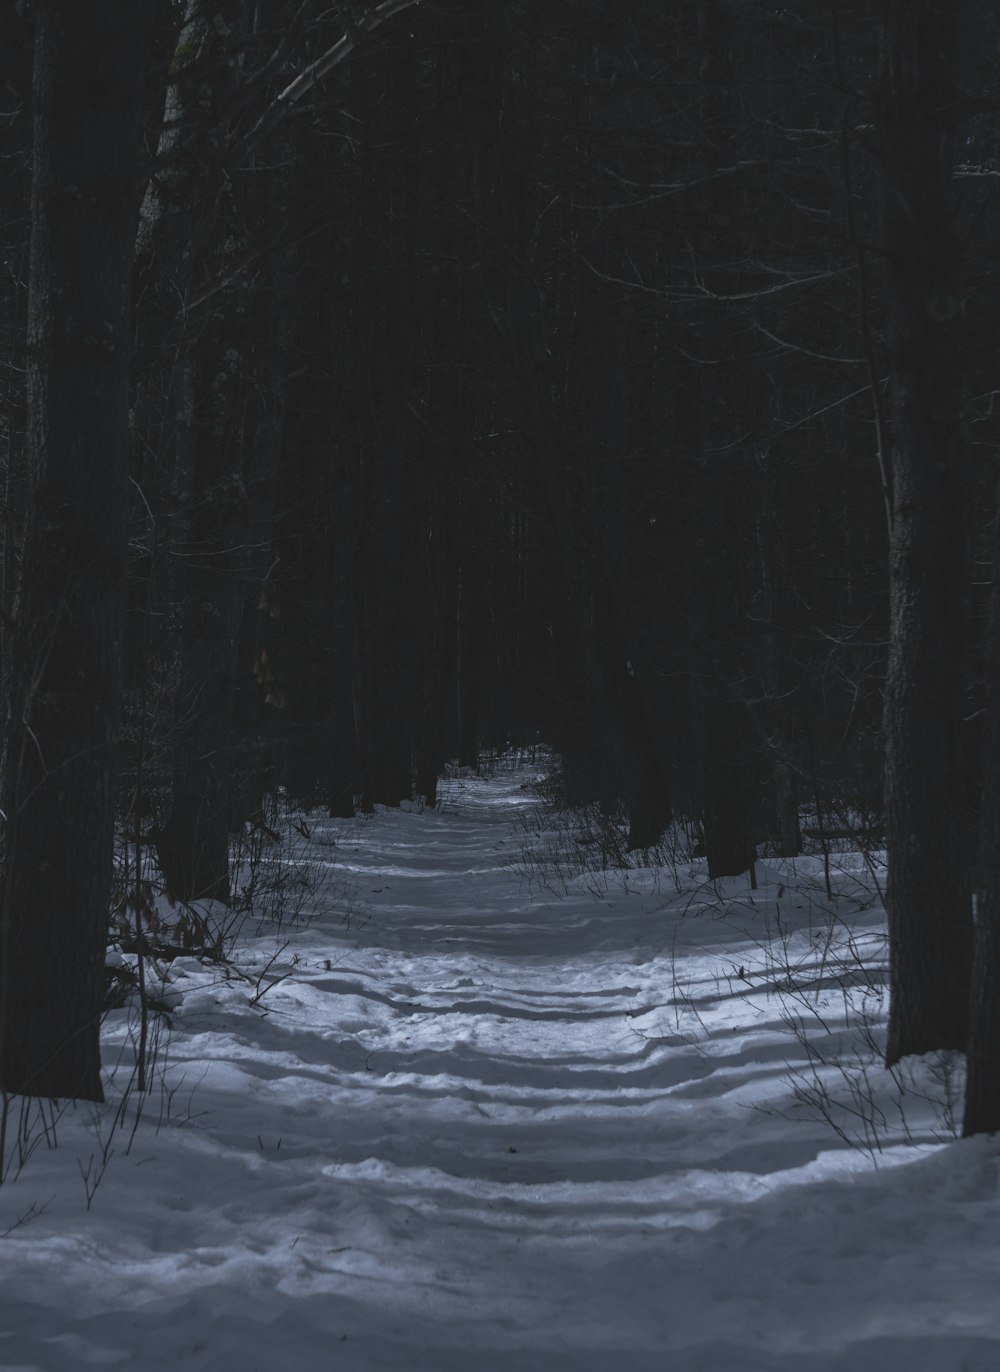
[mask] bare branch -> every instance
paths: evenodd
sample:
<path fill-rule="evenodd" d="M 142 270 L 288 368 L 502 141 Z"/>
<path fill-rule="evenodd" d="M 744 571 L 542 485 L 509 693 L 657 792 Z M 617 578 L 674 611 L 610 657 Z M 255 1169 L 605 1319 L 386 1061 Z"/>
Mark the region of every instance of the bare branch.
<path fill-rule="evenodd" d="M 297 102 L 310 92 L 325 76 L 353 52 L 362 38 L 402 11 L 420 4 L 423 0 L 384 0 L 376 8 L 359 20 L 328 50 L 308 66 L 287 86 L 278 94 L 252 128 L 238 141 L 235 151 L 236 160 L 240 161 L 255 148 L 281 121 Z"/>
<path fill-rule="evenodd" d="M 850 268 L 831 269 L 803 276 L 792 276 L 776 285 L 735 293 L 721 293 L 710 290 L 701 280 L 694 254 L 692 249 L 692 273 L 696 288 L 695 296 L 717 301 L 728 301 L 755 300 L 785 292 L 790 289 L 832 279 L 849 273 Z"/>
<path fill-rule="evenodd" d="M 292 17 L 273 53 L 257 70 L 243 81 L 238 105 L 234 108 L 238 111 L 246 109 L 258 92 L 265 88 L 267 84 L 281 73 L 287 65 L 292 51 L 307 22 L 321 0 L 301 0 L 298 10 Z"/>
<path fill-rule="evenodd" d="M 858 365 L 866 362 L 866 357 L 840 357 L 818 352 L 796 343 L 790 342 L 779 337 L 764 326 L 758 321 L 754 321 L 754 327 L 767 338 L 785 350 L 793 351 L 821 361 Z"/>

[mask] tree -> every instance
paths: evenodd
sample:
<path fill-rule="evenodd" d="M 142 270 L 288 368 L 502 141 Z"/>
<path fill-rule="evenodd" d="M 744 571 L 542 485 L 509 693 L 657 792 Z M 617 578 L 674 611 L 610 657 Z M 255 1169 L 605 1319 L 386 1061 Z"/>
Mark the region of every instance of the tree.
<path fill-rule="evenodd" d="M 994 518 L 992 591 L 986 662 L 988 680 L 985 724 L 982 743 L 984 757 L 977 878 L 978 889 L 967 1054 L 967 1074 L 963 1129 L 964 1135 L 1000 1131 L 1000 491 L 998 487 Z"/>
<path fill-rule="evenodd" d="M 886 346 L 888 357 L 888 406 L 891 443 L 890 644 L 885 696 L 885 790 L 891 999 L 886 1060 L 891 1065 L 907 1054 L 966 1046 L 972 924 L 962 817 L 964 797 L 961 723 L 968 649 L 970 462 L 961 419 L 966 361 L 962 272 L 954 181 L 958 8 L 944 0 L 889 1 L 883 6 L 882 196 L 886 264 Z"/>
<path fill-rule="evenodd" d="M 9 1093 L 101 1099 L 99 1040 L 105 943 L 112 884 L 114 750 L 119 729 L 129 360 L 129 282 L 137 219 L 141 120 L 143 115 L 146 14 L 129 0 L 97 0 L 86 6 L 37 0 L 32 91 L 34 128 L 28 340 L 27 513 L 20 594 L 15 615 L 3 793 L 5 859 L 0 956 L 0 1089 Z"/>
<path fill-rule="evenodd" d="M 322 79 L 353 51 L 361 37 L 419 0 L 384 0 L 276 92 L 315 8 L 309 1 L 297 7 L 248 5 L 244 0 L 187 0 L 160 148 L 162 166 L 152 181 L 143 209 L 142 258 L 151 286 L 139 333 L 147 354 L 166 359 L 166 375 L 160 387 L 143 384 L 142 394 L 162 397 L 165 419 L 147 402 L 142 422 L 147 449 L 160 451 L 159 488 L 170 493 L 169 612 L 175 621 L 173 759 L 168 812 L 158 835 L 159 858 L 170 890 L 179 898 L 229 897 L 229 836 L 242 807 L 233 805 L 233 725 L 242 643 L 247 646 L 248 597 L 267 570 L 274 522 L 258 516 L 271 502 L 279 462 L 292 321 L 291 268 L 286 268 L 278 296 L 274 291 L 275 270 L 288 259 L 288 238 L 272 241 L 273 224 L 260 212 L 268 190 L 290 202 L 291 190 L 279 168 L 294 160 L 284 121 Z M 259 377 L 258 395 L 272 396 L 270 413 L 252 395 L 250 358 L 269 353 L 269 363 Z M 270 280 L 274 307 L 253 317 L 247 302 L 267 293 Z M 270 153 L 271 172 L 254 165 L 261 152 Z M 287 12 L 288 31 L 268 49 Z M 247 71 L 247 54 L 259 64 Z M 172 321 L 163 340 L 162 320 Z M 286 341 L 269 349 L 266 339 Z"/>

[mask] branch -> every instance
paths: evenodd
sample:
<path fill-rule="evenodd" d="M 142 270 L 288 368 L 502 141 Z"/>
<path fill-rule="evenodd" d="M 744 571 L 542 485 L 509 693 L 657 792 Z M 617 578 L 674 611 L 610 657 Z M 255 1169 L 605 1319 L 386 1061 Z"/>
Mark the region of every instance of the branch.
<path fill-rule="evenodd" d="M 301 0 L 299 7 L 286 28 L 275 50 L 265 63 L 243 81 L 237 108 L 237 112 L 246 108 L 252 101 L 257 93 L 262 89 L 286 67 L 293 48 L 319 0 Z"/>
<path fill-rule="evenodd" d="M 840 357 L 819 352 L 809 349 L 802 345 L 782 339 L 755 320 L 754 327 L 767 338 L 785 350 L 793 351 L 820 361 L 857 365 L 867 362 L 866 357 Z"/>
<path fill-rule="evenodd" d="M 695 284 L 694 296 L 715 301 L 732 302 L 747 300 L 755 300 L 781 293 L 788 290 L 826 280 L 830 280 L 848 273 L 850 268 L 831 269 L 803 276 L 793 276 L 779 284 L 758 289 L 726 294 L 713 291 L 706 287 L 700 277 L 693 250 L 689 244 L 692 260 L 692 274 Z"/>
<path fill-rule="evenodd" d="M 631 191 L 647 190 L 652 192 L 640 199 L 630 200 L 626 206 L 617 205 L 608 207 L 602 206 L 602 210 L 611 209 L 632 208 L 651 203 L 682 193 L 700 188 L 705 185 L 737 174 L 746 170 L 756 170 L 766 165 L 762 159 L 747 159 L 686 181 L 667 183 L 645 183 L 626 178 L 608 166 L 602 166 L 600 170 Z"/>
<path fill-rule="evenodd" d="M 767 436 L 773 438 L 789 433 L 849 402 L 859 396 L 870 392 L 870 385 L 866 384 L 808 414 L 786 424 Z M 881 378 L 879 384 L 884 383 L 885 378 Z"/>
<path fill-rule="evenodd" d="M 855 245 L 856 265 L 862 348 L 867 370 L 876 436 L 876 457 L 887 524 L 890 540 L 892 535 L 893 509 L 892 476 L 888 452 L 888 428 L 876 366 L 875 333 L 872 322 L 871 295 L 865 249 L 857 240 L 854 198 L 853 163 L 849 133 L 849 102 L 845 101 L 841 124 L 841 155 L 847 236 Z M 838 83 L 843 83 L 842 61 L 836 4 L 831 1 L 830 12 L 834 67 Z"/>
<path fill-rule="evenodd" d="M 362 37 L 376 29 L 398 13 L 422 3 L 422 0 L 384 0 L 374 10 L 356 22 L 342 38 L 306 68 L 276 96 L 264 113 L 235 147 L 234 153 L 237 163 L 253 151 L 282 120 L 295 104 L 311 91 L 328 73 L 354 51 Z"/>

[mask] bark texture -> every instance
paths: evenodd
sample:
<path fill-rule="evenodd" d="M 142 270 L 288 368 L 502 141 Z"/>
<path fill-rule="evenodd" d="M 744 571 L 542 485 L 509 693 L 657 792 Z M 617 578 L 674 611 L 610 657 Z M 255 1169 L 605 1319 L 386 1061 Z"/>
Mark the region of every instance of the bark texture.
<path fill-rule="evenodd" d="M 1000 492 L 998 488 L 993 544 L 993 578 L 988 650 L 986 657 L 988 692 L 982 744 L 983 760 L 983 783 L 981 791 L 976 919 L 968 1043 L 966 1053 L 967 1071 L 963 1131 L 965 1135 L 1000 1132 Z"/>
<path fill-rule="evenodd" d="M 888 262 L 886 340 L 888 349 L 892 503 L 890 547 L 891 638 L 885 696 L 885 782 L 891 1001 L 886 1055 L 890 1065 L 905 1055 L 966 1046 L 971 945 L 970 891 L 954 856 L 962 851 L 961 815 L 963 799 L 961 717 L 967 617 L 969 458 L 963 439 L 960 409 L 964 383 L 963 304 L 953 182 L 953 129 L 958 8 L 945 0 L 893 1 L 884 5 L 883 216 Z"/>
<path fill-rule="evenodd" d="M 135 233 L 146 19 L 131 0 L 97 0 L 85 6 L 41 0 L 35 5 L 34 134 L 28 346 L 28 506 L 21 595 L 17 607 L 4 785 L 5 872 L 0 970 L 0 1090 L 40 1096 L 101 1099 L 99 1040 L 105 944 L 112 890 L 113 766 L 120 707 L 129 354 L 129 280 Z"/>

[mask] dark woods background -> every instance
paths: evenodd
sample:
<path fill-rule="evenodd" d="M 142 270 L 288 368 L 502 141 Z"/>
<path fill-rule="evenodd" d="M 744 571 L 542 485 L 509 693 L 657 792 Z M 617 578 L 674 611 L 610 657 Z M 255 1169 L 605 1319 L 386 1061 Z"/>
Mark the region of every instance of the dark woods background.
<path fill-rule="evenodd" d="M 106 929 L 113 832 L 155 846 L 163 881 L 176 898 L 229 897 L 229 836 L 265 816 L 274 793 L 342 815 L 434 792 L 445 763 L 543 739 L 560 753 L 563 800 L 597 805 L 631 850 L 653 848 L 677 818 L 714 879 L 845 836 L 891 850 L 891 1057 L 935 1047 L 969 1047 L 986 1097 L 1000 1082 L 993 894 L 1000 853 L 989 594 L 996 443 L 999 20 L 988 3 L 719 0 L 465 0 L 325 5 L 297 0 L 97 0 L 84 18 L 52 0 L 3 6 L 0 137 L 3 369 L 6 935 L 0 1071 L 5 1090 L 60 1094 L 99 1092 L 92 990 Z"/>

